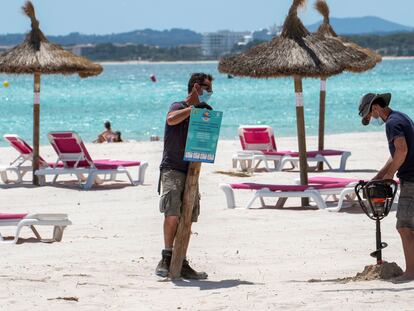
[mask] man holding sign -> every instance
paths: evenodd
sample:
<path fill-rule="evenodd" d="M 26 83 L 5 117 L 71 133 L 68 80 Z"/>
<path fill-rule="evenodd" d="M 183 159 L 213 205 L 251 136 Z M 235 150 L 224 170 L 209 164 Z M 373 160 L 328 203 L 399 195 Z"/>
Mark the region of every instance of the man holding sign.
<path fill-rule="evenodd" d="M 191 77 L 188 83 L 188 97 L 183 101 L 173 103 L 170 107 L 167 117 L 164 136 L 164 149 L 162 161 L 160 167 L 160 182 L 159 189 L 162 184 L 162 192 L 160 202 L 160 211 L 165 215 L 163 228 L 165 245 L 162 251 L 162 258 L 156 268 L 155 274 L 162 277 L 168 276 L 170 266 L 172 257 L 172 252 L 178 225 L 182 210 L 182 202 L 189 162 L 184 161 L 184 156 L 189 125 L 189 118 L 193 107 L 200 108 L 213 109 L 207 104 L 212 94 L 212 83 L 213 79 L 211 75 L 202 73 L 195 73 Z M 181 277 L 188 279 L 206 279 L 208 275 L 204 272 L 198 272 L 191 268 L 186 258 L 182 264 Z M 198 194 L 193 207 L 192 222 L 197 222 L 200 211 L 200 198 Z"/>

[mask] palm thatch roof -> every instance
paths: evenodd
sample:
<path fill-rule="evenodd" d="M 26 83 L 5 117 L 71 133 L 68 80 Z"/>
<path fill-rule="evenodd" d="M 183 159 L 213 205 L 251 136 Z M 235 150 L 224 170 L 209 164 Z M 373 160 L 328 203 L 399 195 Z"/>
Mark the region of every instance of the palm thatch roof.
<path fill-rule="evenodd" d="M 319 28 L 318 27 L 317 33 L 325 36 L 339 39 L 345 46 L 355 49 L 364 53 L 367 55 L 377 63 L 382 62 L 382 56 L 367 48 L 364 48 L 351 41 L 348 39 L 338 36 L 330 24 L 330 18 L 329 20 L 330 12 L 329 7 L 325 0 L 317 0 L 315 4 L 315 8 L 323 17 L 323 21 Z M 366 70 L 371 69 L 370 62 L 368 62 Z M 358 69 L 362 64 L 356 65 L 356 72 Z M 352 71 L 352 66 L 350 67 L 351 71 Z"/>
<path fill-rule="evenodd" d="M 0 55 L 0 72 L 12 74 L 32 74 L 36 73 L 47 74 L 78 74 L 82 77 L 94 76 L 100 74 L 104 68 L 98 64 L 96 64 L 83 57 L 78 56 L 49 41 L 42 32 L 39 27 L 39 23 L 36 17 L 33 4 L 28 0 L 23 7 L 23 12 L 31 19 L 31 30 L 27 35 L 23 43 Z"/>
<path fill-rule="evenodd" d="M 284 23 L 282 32 L 279 37 L 275 37 L 272 41 L 261 44 L 241 54 L 222 58 L 218 68 L 220 72 L 240 76 L 246 76 L 258 78 L 284 77 L 289 76 L 312 77 L 328 77 L 340 73 L 345 69 L 344 64 L 352 62 L 364 61 L 367 57 L 367 55 L 359 51 L 345 47 L 338 39 L 324 37 L 320 34 L 311 34 L 304 26 L 298 17 L 297 10 L 305 4 L 306 0 L 294 0 Z"/>

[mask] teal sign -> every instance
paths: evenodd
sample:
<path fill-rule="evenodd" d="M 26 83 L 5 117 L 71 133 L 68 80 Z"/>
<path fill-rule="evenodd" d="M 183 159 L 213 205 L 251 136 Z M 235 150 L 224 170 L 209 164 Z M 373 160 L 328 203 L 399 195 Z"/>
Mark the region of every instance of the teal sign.
<path fill-rule="evenodd" d="M 199 109 L 193 108 L 191 111 L 189 126 L 184 157 L 185 161 L 197 162 L 214 163 L 219 136 L 223 113 L 218 111 L 203 109 Z"/>

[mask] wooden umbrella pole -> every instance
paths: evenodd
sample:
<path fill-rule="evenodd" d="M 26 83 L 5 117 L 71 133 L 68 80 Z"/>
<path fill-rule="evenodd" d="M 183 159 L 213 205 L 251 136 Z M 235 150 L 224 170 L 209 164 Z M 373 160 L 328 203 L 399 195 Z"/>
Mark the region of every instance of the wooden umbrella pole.
<path fill-rule="evenodd" d="M 189 166 L 183 198 L 183 202 L 181 216 L 178 226 L 175 238 L 172 259 L 170 267 L 170 276 L 172 279 L 176 279 L 180 277 L 183 260 L 185 259 L 186 253 L 190 238 L 191 232 L 192 216 L 193 208 L 196 197 L 198 194 L 198 183 L 201 166 L 201 162 L 191 162 Z"/>
<path fill-rule="evenodd" d="M 318 146 L 318 150 L 320 151 L 324 150 L 324 140 L 325 126 L 325 122 L 326 90 L 326 78 L 321 78 L 320 83 L 320 99 L 319 120 L 319 125 Z M 318 165 L 318 170 L 321 171 L 323 170 L 323 162 L 319 162 Z"/>
<path fill-rule="evenodd" d="M 297 127 L 298 143 L 299 151 L 300 177 L 301 185 L 308 185 L 308 170 L 306 148 L 306 138 L 305 127 L 304 108 L 303 103 L 302 82 L 302 78 L 295 76 L 294 79 L 295 90 L 296 100 L 296 107 Z M 305 206 L 309 205 L 309 198 L 302 198 L 302 206 Z"/>
<path fill-rule="evenodd" d="M 33 185 L 39 185 L 39 178 L 35 173 L 39 168 L 39 140 L 40 134 L 39 136 L 40 113 L 40 87 L 41 77 L 40 73 L 34 73 L 34 91 L 33 114 L 33 164 L 32 162 L 33 168 Z"/>

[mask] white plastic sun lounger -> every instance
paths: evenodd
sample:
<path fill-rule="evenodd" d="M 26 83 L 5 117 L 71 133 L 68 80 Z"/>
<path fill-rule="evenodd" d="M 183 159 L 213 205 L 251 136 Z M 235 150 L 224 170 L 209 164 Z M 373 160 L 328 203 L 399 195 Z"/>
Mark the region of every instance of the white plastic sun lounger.
<path fill-rule="evenodd" d="M 299 152 L 287 150 L 283 151 L 277 150 L 274 133 L 273 129 L 269 126 L 239 126 L 238 133 L 243 150 L 234 154 L 232 160 L 233 168 L 237 168 L 238 163 L 242 170 L 252 169 L 257 170 L 262 162 L 267 172 L 271 170 L 269 163 L 273 162 L 275 171 L 282 171 L 289 163 L 292 169 L 298 166 L 299 160 Z M 340 162 L 339 167 L 335 170 L 340 171 L 345 170 L 347 160 L 351 153 L 346 151 L 326 149 L 321 151 L 307 151 L 307 162 L 324 162 L 330 170 L 334 170 L 330 162 L 328 161 L 328 157 L 336 156 L 340 156 Z"/>
<path fill-rule="evenodd" d="M 60 242 L 62 239 L 64 230 L 67 226 L 72 224 L 67 215 L 65 214 L 10 214 L 0 213 L 0 227 L 12 226 L 16 226 L 16 232 L 13 240 L 5 240 L 0 233 L 0 243 L 17 243 L 21 229 L 24 227 L 29 227 L 33 232 L 37 239 L 42 242 Z M 35 227 L 36 226 L 52 226 L 54 227 L 52 239 L 47 239 L 49 240 L 42 239 Z"/>
<path fill-rule="evenodd" d="M 28 172 L 32 172 L 33 168 L 33 149 L 27 142 L 17 135 L 13 134 L 6 134 L 2 137 L 19 153 L 19 156 L 7 166 L 0 168 L 0 177 L 4 183 L 22 183 L 24 177 Z M 39 163 L 41 168 L 55 166 L 55 163 L 47 163 L 40 155 L 39 159 Z M 16 175 L 15 179 L 12 178 L 11 175 Z"/>
<path fill-rule="evenodd" d="M 110 180 L 114 181 L 117 174 L 125 174 L 132 185 L 139 185 L 144 183 L 145 173 L 148 166 L 147 162 L 134 161 L 114 160 L 105 159 L 103 160 L 93 160 L 79 135 L 74 132 L 69 131 L 65 132 L 52 132 L 48 134 L 49 141 L 58 155 L 58 161 L 64 164 L 58 167 L 48 167 L 38 170 L 35 174 L 40 176 L 51 175 L 55 175 L 53 182 L 56 182 L 59 175 L 72 174 L 76 176 L 80 183 L 84 180 L 83 175 L 87 175 L 86 182 L 80 185 L 85 189 L 90 189 L 93 185 L 98 175 L 108 176 L 111 178 L 102 180 L 105 181 Z M 134 181 L 127 168 L 138 167 L 138 179 Z"/>
<path fill-rule="evenodd" d="M 303 185 L 282 185 L 268 184 L 246 183 L 240 183 L 236 184 L 220 184 L 220 189 L 222 189 L 226 197 L 227 207 L 230 208 L 236 208 L 234 190 L 253 190 L 253 197 L 247 204 L 246 208 L 252 208 L 255 201 L 259 199 L 261 203 L 261 207 L 266 207 L 264 200 L 265 197 L 279 198 L 275 206 L 277 208 L 282 208 L 288 198 L 301 198 L 306 197 L 311 199 L 319 209 L 323 209 L 329 211 L 339 211 L 343 206 L 344 201 L 350 199 L 354 191 L 354 187 L 349 187 L 344 183 L 302 186 Z M 336 194 L 339 198 L 337 206 L 333 207 L 327 205 L 324 196 L 328 197 Z"/>

